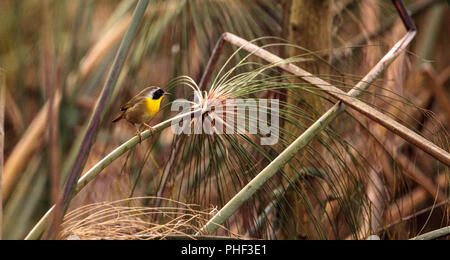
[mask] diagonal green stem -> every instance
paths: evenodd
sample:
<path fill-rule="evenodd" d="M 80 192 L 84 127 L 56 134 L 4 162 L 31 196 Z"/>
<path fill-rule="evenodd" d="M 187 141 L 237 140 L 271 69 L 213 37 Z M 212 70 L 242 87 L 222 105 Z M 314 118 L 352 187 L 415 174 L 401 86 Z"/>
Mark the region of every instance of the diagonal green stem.
<path fill-rule="evenodd" d="M 450 226 L 448 226 L 420 235 L 410 239 L 411 240 L 432 240 L 449 235 L 450 235 Z"/>
<path fill-rule="evenodd" d="M 85 133 L 74 162 L 69 173 L 67 181 L 62 195 L 55 208 L 56 213 L 47 235 L 50 239 L 62 220 L 62 218 L 73 196 L 77 183 L 90 151 L 103 116 L 107 109 L 109 98 L 115 87 L 120 73 L 122 69 L 134 38 L 136 36 L 139 26 L 150 0 L 139 0 L 135 9 L 132 20 L 121 43 L 110 71 L 94 110 Z"/>
<path fill-rule="evenodd" d="M 226 221 L 231 215 L 280 169 L 303 148 L 316 136 L 345 109 L 345 104 L 338 102 L 312 125 L 299 137 L 282 152 L 238 193 L 201 229 L 210 234 L 214 233 L 220 225 Z"/>
<path fill-rule="evenodd" d="M 325 128 L 341 113 L 345 110 L 345 105 L 340 101 L 324 114 L 312 125 L 269 164 L 237 194 L 215 215 L 207 222 L 197 234 L 204 233 L 212 234 L 233 214 L 238 210 L 243 203 L 247 201 L 250 197 L 291 159 Z M 410 31 L 383 57 L 361 81 L 351 90 L 346 94 L 350 97 L 357 97 L 373 83 L 376 79 L 409 44 L 415 36 L 415 31 Z M 294 65 L 290 64 L 285 66 L 293 67 L 292 72 L 301 71 L 303 78 L 308 77 L 310 81 L 313 76 Z M 261 48 L 253 50 L 255 53 L 264 51 Z M 272 62 L 276 62 L 278 58 L 273 55 Z M 248 41 L 247 43 L 241 46 L 249 45 Z M 235 40 L 241 41 L 237 37 Z"/>
<path fill-rule="evenodd" d="M 115 149 L 85 173 L 78 181 L 76 186 L 74 190 L 74 194 L 76 194 L 80 191 L 104 169 L 114 161 L 122 155 L 135 147 L 140 141 L 139 137 L 135 136 Z M 55 210 L 55 206 L 52 206 L 33 228 L 25 238 L 25 240 L 33 240 L 38 239 L 46 227 L 49 222 L 51 216 Z M 171 125 L 172 122 L 197 111 L 192 111 L 184 114 L 180 114 L 170 119 L 153 126 L 153 131 L 149 131 L 149 130 L 142 132 L 142 136 L 143 140 L 148 138 L 157 132 L 159 132 L 165 128 Z"/>
<path fill-rule="evenodd" d="M 443 163 L 450 166 L 450 154 L 446 151 L 421 136 L 408 128 L 368 105 L 359 99 L 352 95 L 357 93 L 346 93 L 340 89 L 326 81 L 306 71 L 291 63 L 287 63 L 281 58 L 264 49 L 233 34 L 229 33 L 225 33 L 224 39 L 228 42 L 241 48 L 277 66 L 286 71 L 299 77 L 303 80 L 324 91 L 329 95 L 339 100 L 355 110 L 373 120 L 420 149 L 434 157 Z M 384 69 L 388 67 L 394 58 L 398 56 L 406 47 L 415 35 L 415 31 L 410 31 L 400 40 L 370 72 L 366 77 L 364 77 L 353 91 L 360 92 L 370 86 L 374 79 L 380 75 Z"/>

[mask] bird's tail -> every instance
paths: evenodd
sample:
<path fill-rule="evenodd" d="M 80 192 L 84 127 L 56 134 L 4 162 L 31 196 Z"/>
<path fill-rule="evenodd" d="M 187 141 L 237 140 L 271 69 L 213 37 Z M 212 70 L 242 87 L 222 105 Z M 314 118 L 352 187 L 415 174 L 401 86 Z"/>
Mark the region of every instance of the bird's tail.
<path fill-rule="evenodd" d="M 124 113 L 122 112 L 118 114 L 112 121 L 114 123 L 122 119 L 124 115 Z"/>

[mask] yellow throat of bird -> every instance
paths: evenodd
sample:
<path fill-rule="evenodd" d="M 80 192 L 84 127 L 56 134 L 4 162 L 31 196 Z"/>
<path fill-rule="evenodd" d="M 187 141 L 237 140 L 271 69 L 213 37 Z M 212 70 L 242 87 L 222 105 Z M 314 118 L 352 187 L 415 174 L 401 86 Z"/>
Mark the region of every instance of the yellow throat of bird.
<path fill-rule="evenodd" d="M 149 115 L 153 117 L 159 110 L 161 101 L 164 96 L 164 95 L 157 99 L 146 98 L 146 111 Z"/>

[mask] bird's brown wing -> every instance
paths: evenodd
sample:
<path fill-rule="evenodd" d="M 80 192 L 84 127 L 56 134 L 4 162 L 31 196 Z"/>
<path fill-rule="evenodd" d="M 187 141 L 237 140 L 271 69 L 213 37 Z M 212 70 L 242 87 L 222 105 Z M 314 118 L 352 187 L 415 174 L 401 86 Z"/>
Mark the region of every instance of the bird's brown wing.
<path fill-rule="evenodd" d="M 131 107 L 135 104 L 140 102 L 145 98 L 145 94 L 153 87 L 150 87 L 146 88 L 140 92 L 126 103 L 125 104 L 121 106 L 121 111 L 124 111 Z"/>
<path fill-rule="evenodd" d="M 112 122 L 116 122 L 120 120 L 124 117 L 125 113 L 125 111 L 131 108 L 135 105 L 145 99 L 143 92 L 142 90 L 138 95 L 135 96 L 123 105 L 122 105 L 120 109 L 122 111 L 118 113 L 112 121 Z"/>
<path fill-rule="evenodd" d="M 146 97 L 142 96 L 139 96 L 140 95 L 133 97 L 133 98 L 123 105 L 121 107 L 121 111 L 124 111 L 128 109 L 134 105 L 140 102 Z"/>
<path fill-rule="evenodd" d="M 135 96 L 129 101 L 123 105 L 121 106 L 121 110 L 115 117 L 112 122 L 116 122 L 124 118 L 126 111 L 130 109 L 131 110 L 138 104 L 145 100 L 145 97 L 143 96 Z"/>

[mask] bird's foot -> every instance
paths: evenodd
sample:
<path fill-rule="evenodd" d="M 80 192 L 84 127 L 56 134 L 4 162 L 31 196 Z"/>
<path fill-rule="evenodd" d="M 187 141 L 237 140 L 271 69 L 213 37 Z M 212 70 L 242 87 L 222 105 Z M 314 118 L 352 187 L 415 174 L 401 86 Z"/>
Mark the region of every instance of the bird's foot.
<path fill-rule="evenodd" d="M 151 126 L 145 123 L 144 122 L 144 126 L 152 132 L 153 135 L 154 128 Z"/>
<path fill-rule="evenodd" d="M 140 141 L 139 142 L 140 144 L 143 140 L 143 139 L 142 135 L 140 131 L 136 131 L 136 133 L 139 137 Z"/>

